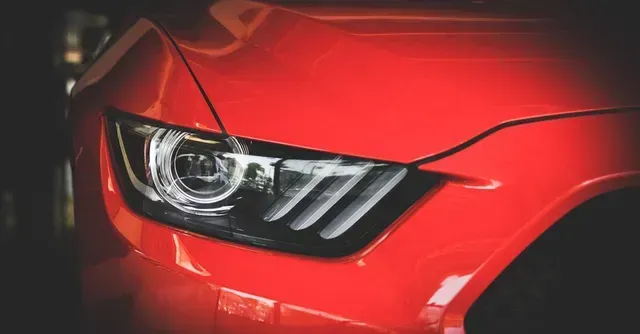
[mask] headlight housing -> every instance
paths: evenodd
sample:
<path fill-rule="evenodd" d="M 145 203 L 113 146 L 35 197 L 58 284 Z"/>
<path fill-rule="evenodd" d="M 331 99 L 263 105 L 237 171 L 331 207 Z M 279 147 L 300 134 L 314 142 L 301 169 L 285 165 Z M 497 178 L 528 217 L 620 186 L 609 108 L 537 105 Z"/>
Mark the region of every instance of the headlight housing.
<path fill-rule="evenodd" d="M 157 221 L 196 233 L 247 244 L 289 252 L 328 257 L 348 255 L 363 247 L 437 183 L 437 178 L 410 166 L 337 155 L 227 136 L 201 133 L 160 124 L 115 113 L 106 118 L 107 132 L 119 182 L 126 200 L 132 209 Z"/>

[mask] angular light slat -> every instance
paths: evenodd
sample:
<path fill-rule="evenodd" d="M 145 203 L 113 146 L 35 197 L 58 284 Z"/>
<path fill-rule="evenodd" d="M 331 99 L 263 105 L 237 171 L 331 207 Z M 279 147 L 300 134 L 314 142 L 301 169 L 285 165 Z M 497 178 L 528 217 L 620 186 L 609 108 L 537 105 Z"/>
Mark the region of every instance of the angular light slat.
<path fill-rule="evenodd" d="M 351 203 L 323 229 L 319 233 L 322 238 L 327 239 L 332 239 L 341 235 L 350 228 L 401 181 L 407 174 L 407 169 L 400 166 L 391 166 L 385 171 Z"/>
<path fill-rule="evenodd" d="M 292 230 L 302 230 L 314 224 L 319 219 L 346 194 L 372 169 L 375 164 L 372 162 L 367 162 L 361 166 L 349 166 L 360 169 L 351 175 L 341 176 L 337 179 L 313 202 L 289 225 Z"/>
<path fill-rule="evenodd" d="M 302 176 L 292 185 L 287 190 L 265 213 L 263 216 L 264 221 L 271 222 L 280 219 L 290 211 L 304 198 L 324 179 L 329 176 L 332 171 L 339 165 L 342 158 L 338 157 L 329 162 L 325 161 L 310 162 L 308 166 L 311 166 L 311 173 Z M 313 174 L 314 169 L 320 166 L 324 167 L 316 174 Z"/>

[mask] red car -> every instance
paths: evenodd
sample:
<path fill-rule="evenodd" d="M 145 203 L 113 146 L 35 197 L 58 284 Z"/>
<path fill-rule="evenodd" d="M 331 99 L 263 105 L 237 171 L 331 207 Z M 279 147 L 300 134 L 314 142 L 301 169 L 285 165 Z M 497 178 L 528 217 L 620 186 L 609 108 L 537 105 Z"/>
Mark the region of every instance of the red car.
<path fill-rule="evenodd" d="M 614 326 L 630 309 L 617 301 L 635 298 L 630 289 L 637 282 L 621 270 L 637 267 L 636 236 L 629 227 L 637 224 L 640 180 L 640 94 L 628 85 L 638 74 L 611 71 L 577 43 L 554 20 L 515 11 L 496 11 L 483 2 L 354 4 L 271 1 L 220 0 L 163 6 L 135 19 L 112 38 L 71 92 L 70 116 L 73 126 L 75 199 L 86 322 L 91 332 L 264 333 L 543 333 L 559 329 L 573 333 L 579 326 Z"/>

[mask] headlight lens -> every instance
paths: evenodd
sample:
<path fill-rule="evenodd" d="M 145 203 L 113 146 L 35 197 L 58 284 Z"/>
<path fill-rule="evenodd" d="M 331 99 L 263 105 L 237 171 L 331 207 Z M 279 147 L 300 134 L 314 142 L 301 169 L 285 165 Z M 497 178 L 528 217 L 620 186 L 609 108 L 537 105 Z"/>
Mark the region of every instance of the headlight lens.
<path fill-rule="evenodd" d="M 178 209 L 193 214 L 219 216 L 227 213 L 226 207 L 220 207 L 216 205 L 231 197 L 240 187 L 244 177 L 245 169 L 244 157 L 248 154 L 247 148 L 234 138 L 223 141 L 207 140 L 195 135 L 177 130 L 157 129 L 151 137 L 149 145 L 149 174 L 156 191 L 161 198 Z M 122 129 L 117 129 L 121 135 Z"/>
<path fill-rule="evenodd" d="M 253 245 L 291 252 L 322 256 L 343 256 L 355 252 L 369 242 L 437 182 L 436 178 L 409 166 L 336 155 L 226 136 L 197 133 L 115 116 L 107 118 L 108 135 L 119 181 L 128 204 L 135 210 L 156 220 L 197 233 Z"/>

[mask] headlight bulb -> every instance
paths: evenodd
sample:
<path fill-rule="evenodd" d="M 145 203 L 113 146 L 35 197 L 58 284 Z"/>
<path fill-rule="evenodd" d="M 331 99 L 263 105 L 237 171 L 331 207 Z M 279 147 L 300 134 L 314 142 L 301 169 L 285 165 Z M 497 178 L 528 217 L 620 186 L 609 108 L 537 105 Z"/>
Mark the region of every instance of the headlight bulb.
<path fill-rule="evenodd" d="M 151 180 L 162 199 L 183 211 L 203 215 L 219 215 L 223 213 L 219 208 L 213 208 L 206 206 L 223 201 L 231 196 L 239 187 L 243 178 L 245 169 L 240 156 L 248 154 L 248 150 L 235 138 L 225 141 L 218 141 L 206 140 L 192 134 L 170 129 L 158 129 L 153 135 L 149 145 L 149 164 L 151 175 Z"/>

